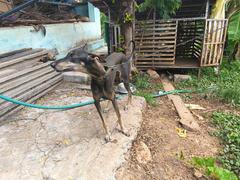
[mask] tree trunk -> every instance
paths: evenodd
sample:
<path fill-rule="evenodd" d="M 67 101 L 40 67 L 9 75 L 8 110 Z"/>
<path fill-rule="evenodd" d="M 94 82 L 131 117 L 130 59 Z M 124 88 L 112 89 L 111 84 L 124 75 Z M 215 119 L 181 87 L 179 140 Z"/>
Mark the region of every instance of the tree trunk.
<path fill-rule="evenodd" d="M 121 31 L 122 31 L 121 33 L 124 38 L 125 53 L 128 55 L 130 55 L 132 49 L 130 46 L 130 48 L 128 47 L 129 43 L 133 38 L 133 21 L 129 22 L 125 22 L 127 23 L 122 22 Z M 133 5 L 133 0 L 123 0 L 122 2 L 122 6 L 125 11 L 123 15 L 124 17 L 126 13 L 133 15 L 134 14 Z"/>

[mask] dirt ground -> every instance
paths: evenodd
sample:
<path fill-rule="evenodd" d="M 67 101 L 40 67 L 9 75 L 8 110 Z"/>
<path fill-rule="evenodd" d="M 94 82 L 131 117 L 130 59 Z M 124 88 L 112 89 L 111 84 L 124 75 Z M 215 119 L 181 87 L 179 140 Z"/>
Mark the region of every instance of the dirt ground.
<path fill-rule="evenodd" d="M 207 109 L 204 110 L 192 110 L 193 113 L 201 128 L 201 132 L 191 132 L 187 131 L 187 137 L 185 138 L 179 137 L 177 133 L 176 128 L 180 126 L 177 120 L 178 117 L 173 105 L 167 97 L 158 98 L 159 105 L 155 107 L 149 106 L 144 114 L 142 126 L 137 138 L 134 143 L 126 163 L 118 170 L 117 179 L 132 180 L 144 179 L 177 180 L 184 180 L 197 179 L 195 171 L 191 166 L 189 162 L 193 156 L 215 156 L 218 154 L 220 146 L 218 139 L 210 134 L 214 131 L 214 129 L 209 122 L 211 113 L 218 110 L 232 111 L 231 107 L 227 106 L 220 102 L 212 100 L 210 101 L 198 95 L 182 95 L 183 99 L 185 103 L 197 104 Z M 152 160 L 145 164 L 137 161 L 139 145 L 143 142 L 145 143 L 151 152 Z"/>

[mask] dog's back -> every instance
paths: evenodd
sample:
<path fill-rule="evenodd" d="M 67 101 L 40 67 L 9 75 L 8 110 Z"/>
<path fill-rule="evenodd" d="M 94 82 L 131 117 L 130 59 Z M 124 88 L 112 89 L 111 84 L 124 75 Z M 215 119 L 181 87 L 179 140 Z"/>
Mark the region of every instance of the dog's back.
<path fill-rule="evenodd" d="M 118 65 L 116 64 L 121 64 L 127 61 L 127 60 L 126 56 L 122 53 L 119 53 L 115 52 L 111 54 L 105 59 L 107 60 L 105 60 L 107 65 L 109 66 Z"/>

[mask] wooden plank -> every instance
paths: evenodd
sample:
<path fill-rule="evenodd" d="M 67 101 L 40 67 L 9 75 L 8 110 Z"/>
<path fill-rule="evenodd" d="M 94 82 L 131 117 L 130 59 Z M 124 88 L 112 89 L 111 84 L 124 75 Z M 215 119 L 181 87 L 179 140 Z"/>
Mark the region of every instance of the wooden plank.
<path fill-rule="evenodd" d="M 35 53 L 25 56 L 14 59 L 15 60 L 8 61 L 1 63 L 0 64 L 0 69 L 6 67 L 7 67 L 14 64 L 22 62 L 26 60 L 28 60 L 36 57 L 41 56 L 45 54 L 49 54 L 47 53 L 52 52 L 48 50 L 45 50 Z"/>
<path fill-rule="evenodd" d="M 162 54 L 136 54 L 137 59 L 138 58 L 147 57 L 151 56 L 152 57 L 174 57 L 174 54 L 173 53 L 169 54 L 165 54 L 161 53 Z"/>
<path fill-rule="evenodd" d="M 23 84 L 23 85 L 6 92 L 3 94 L 9 97 L 12 97 L 13 98 L 25 93 L 27 91 L 31 89 L 33 89 L 38 88 L 36 87 L 47 81 L 60 75 L 59 73 L 54 72 L 52 73 L 51 73 L 31 81 L 29 83 Z M 3 104 L 5 101 L 3 100 L 0 100 L 0 108 L 2 103 Z"/>
<path fill-rule="evenodd" d="M 10 75 L 6 77 L 0 78 L 0 84 L 3 83 L 4 83 L 11 80 L 15 78 L 17 78 L 24 75 L 32 72 L 45 67 L 49 66 L 50 62 L 46 62 L 48 63 L 44 63 L 34 67 L 21 71 L 18 72 Z"/>
<path fill-rule="evenodd" d="M 185 105 L 183 101 L 179 95 L 168 95 L 168 97 L 173 103 L 180 118 L 180 120 L 179 121 L 184 128 L 191 131 L 199 131 L 200 129 L 200 127 L 189 110 L 185 107 Z M 170 91 L 175 90 L 175 89 L 171 83 L 165 78 L 161 78 L 162 83 L 165 91 Z"/>
<path fill-rule="evenodd" d="M 0 93 L 3 93 L 11 89 L 16 88 L 21 85 L 25 83 L 29 82 L 35 79 L 43 76 L 47 74 L 55 71 L 54 69 L 50 67 L 46 67 L 46 68 L 41 69 L 29 74 L 26 74 L 26 76 L 22 76 L 18 78 L 3 84 L 0 84 Z"/>
<path fill-rule="evenodd" d="M 136 42 L 136 46 L 138 46 L 152 44 L 156 45 L 161 44 L 175 44 L 175 41 L 168 41 L 164 40 L 166 41 L 148 41 L 140 42 Z"/>
<path fill-rule="evenodd" d="M 31 90 L 24 94 L 14 99 L 21 101 L 25 101 L 23 102 L 30 100 L 36 96 L 42 95 L 41 94 L 52 86 L 56 84 L 62 80 L 61 76 L 58 76 L 50 80 L 46 83 L 41 84 L 41 85 L 36 88 Z M 13 109 L 18 106 L 18 105 L 10 103 L 7 103 L 3 105 L 5 106 L 0 106 L 1 111 L 0 112 L 0 117 L 5 116 Z"/>
<path fill-rule="evenodd" d="M 134 38 L 135 42 L 141 42 L 148 41 L 154 39 L 151 37 L 146 37 L 142 38 L 138 37 L 136 37 Z M 171 36 L 163 37 L 165 36 L 160 36 L 158 37 L 154 37 L 155 40 L 167 40 L 165 39 L 170 40 L 175 40 L 175 36 Z"/>
<path fill-rule="evenodd" d="M 11 69 L 15 69 L 17 71 L 21 71 L 21 70 L 30 68 L 36 66 L 40 64 L 42 64 L 41 59 L 45 58 L 46 56 L 47 58 L 47 55 L 43 55 L 43 56 L 38 57 L 23 61 L 23 62 L 18 63 L 11 65 L 7 67 L 2 68 L 1 71 L 4 70 L 11 68 Z"/>
<path fill-rule="evenodd" d="M 165 49 L 163 50 L 168 49 L 174 49 L 174 45 L 166 45 L 156 46 L 152 45 L 151 47 L 151 45 L 147 46 L 148 45 L 144 45 L 140 46 L 136 46 L 136 48 L 141 48 L 142 49 L 146 48 L 147 49 L 152 48 L 160 50 L 162 50 Z"/>
<path fill-rule="evenodd" d="M 154 32 L 159 31 L 169 31 L 174 30 L 175 32 L 176 27 L 157 27 L 155 26 L 154 28 L 150 29 L 136 29 L 136 33 L 141 32 L 151 32 L 156 31 Z"/>
<path fill-rule="evenodd" d="M 17 71 L 14 69 L 8 69 L 4 70 L 1 70 L 0 73 L 0 78 L 3 77 L 4 77 L 11 74 L 15 73 Z"/>
<path fill-rule="evenodd" d="M 141 61 L 146 60 L 156 60 L 167 61 L 171 61 L 175 59 L 174 57 L 172 58 L 157 58 L 153 57 L 155 58 L 138 58 L 138 61 L 143 60 Z"/>
<path fill-rule="evenodd" d="M 32 97 L 31 98 L 31 99 L 24 101 L 27 103 L 32 103 L 40 98 L 46 94 L 51 91 L 59 85 L 62 83 L 60 82 L 55 83 L 57 84 L 49 84 L 49 88 L 48 88 L 44 90 L 38 94 Z M 4 115 L 0 116 L 0 125 L 4 124 L 3 123 L 11 121 L 11 119 L 9 119 L 11 115 L 16 113 L 25 107 L 23 106 L 17 106 L 13 108 L 12 108 L 10 112 L 5 113 Z"/>
<path fill-rule="evenodd" d="M 24 48 L 22 49 L 21 49 L 9 52 L 1 54 L 0 55 L 0 61 L 1 63 L 1 59 L 7 57 L 14 55 L 18 53 L 21 53 L 27 51 L 32 50 L 32 48 Z"/>
<path fill-rule="evenodd" d="M 44 49 L 40 49 L 41 48 L 37 49 L 29 49 L 25 51 L 20 52 L 15 54 L 13 54 L 10 56 L 4 57 L 0 59 L 0 63 L 7 61 L 8 61 L 19 58 L 25 56 L 30 55 L 34 53 L 36 53 L 41 51 Z M 9 54 L 11 53 L 10 51 Z"/>
<path fill-rule="evenodd" d="M 174 35 L 175 37 L 175 32 L 162 32 L 164 33 L 160 33 L 156 34 L 159 36 L 157 37 L 163 36 Z M 153 33 L 144 33 L 143 36 L 152 36 L 155 34 Z M 142 34 L 138 33 L 140 34 L 136 34 L 135 37 L 142 37 Z"/>
<path fill-rule="evenodd" d="M 156 50 L 150 49 L 151 50 L 147 49 L 142 49 L 140 50 L 136 49 L 136 53 L 158 53 L 162 52 L 160 53 L 164 52 L 162 53 L 167 52 L 174 52 L 174 49 L 160 49 Z"/>
<path fill-rule="evenodd" d="M 146 65 L 144 66 L 148 65 L 148 67 L 155 67 L 163 65 L 167 65 L 174 64 L 173 61 L 165 62 L 150 62 L 152 61 L 148 62 L 138 62 L 138 60 L 136 64 L 137 66 Z"/>

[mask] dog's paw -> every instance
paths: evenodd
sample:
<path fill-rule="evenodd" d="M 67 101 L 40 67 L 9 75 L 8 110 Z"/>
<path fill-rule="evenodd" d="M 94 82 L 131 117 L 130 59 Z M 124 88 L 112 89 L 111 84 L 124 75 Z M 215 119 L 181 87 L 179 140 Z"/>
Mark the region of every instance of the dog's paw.
<path fill-rule="evenodd" d="M 104 139 L 106 142 L 107 143 L 112 141 L 112 139 L 110 135 L 106 135 Z"/>
<path fill-rule="evenodd" d="M 125 131 L 122 131 L 122 135 L 123 134 L 128 137 L 130 137 L 130 133 Z"/>
<path fill-rule="evenodd" d="M 119 132 L 128 137 L 130 137 L 130 133 L 125 130 L 116 129 L 119 131 Z"/>
<path fill-rule="evenodd" d="M 125 107 L 124 105 L 124 111 L 128 111 L 129 108 L 127 104 Z"/>

